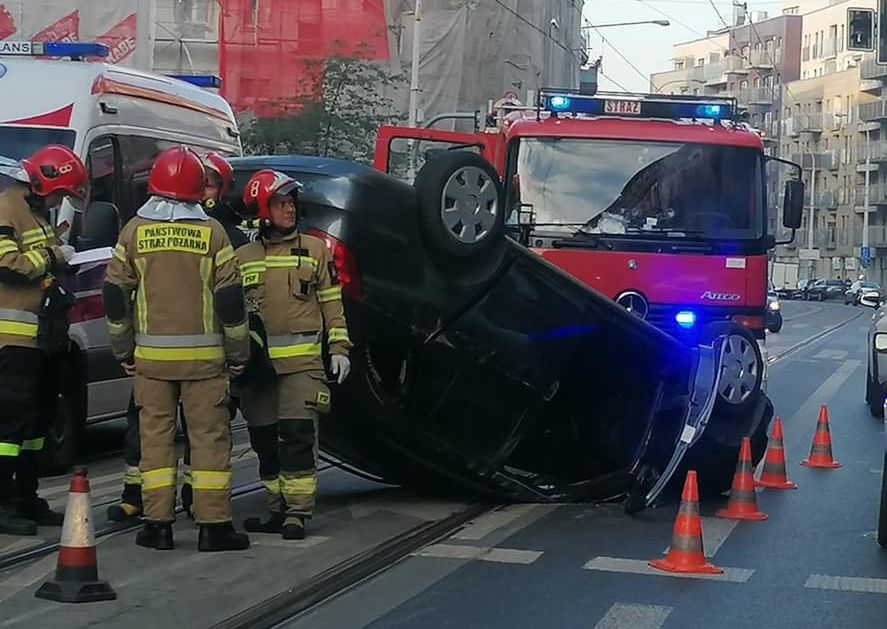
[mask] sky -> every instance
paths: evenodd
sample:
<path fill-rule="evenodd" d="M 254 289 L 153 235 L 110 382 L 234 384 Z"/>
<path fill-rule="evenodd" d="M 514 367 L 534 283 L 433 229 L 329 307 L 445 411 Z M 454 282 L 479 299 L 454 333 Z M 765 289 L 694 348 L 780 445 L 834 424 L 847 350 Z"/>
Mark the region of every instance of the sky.
<path fill-rule="evenodd" d="M 671 26 L 643 25 L 591 29 L 589 57 L 593 59 L 602 56 L 603 62 L 599 85 L 602 90 L 624 90 L 648 92 L 650 73 L 672 69 L 672 44 L 702 38 L 708 30 L 714 30 L 723 26 L 710 0 L 585 0 L 585 18 L 592 24 L 661 19 L 670 20 Z M 780 13 L 780 1 L 747 0 L 749 11 L 766 11 L 772 16 Z M 720 13 L 729 24 L 733 14 L 732 2 L 728 0 L 712 0 Z"/>

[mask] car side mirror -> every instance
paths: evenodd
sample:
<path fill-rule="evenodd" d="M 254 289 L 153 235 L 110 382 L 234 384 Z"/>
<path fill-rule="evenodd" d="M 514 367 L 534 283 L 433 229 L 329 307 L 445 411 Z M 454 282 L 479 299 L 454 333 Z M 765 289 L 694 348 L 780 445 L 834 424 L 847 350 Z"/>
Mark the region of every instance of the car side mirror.
<path fill-rule="evenodd" d="M 785 190 L 783 219 L 784 227 L 792 229 L 797 229 L 801 227 L 804 202 L 805 184 L 799 180 L 791 180 L 786 182 Z"/>
<path fill-rule="evenodd" d="M 114 247 L 119 235 L 120 225 L 118 208 L 113 204 L 105 202 L 94 202 L 89 204 L 86 209 L 76 246 L 77 250 L 81 251 L 106 247 Z"/>

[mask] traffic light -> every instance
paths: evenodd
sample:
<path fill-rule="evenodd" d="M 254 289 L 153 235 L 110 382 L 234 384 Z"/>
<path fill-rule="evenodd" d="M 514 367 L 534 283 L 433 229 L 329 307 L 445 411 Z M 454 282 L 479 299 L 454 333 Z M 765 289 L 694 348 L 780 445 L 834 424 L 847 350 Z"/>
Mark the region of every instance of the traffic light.
<path fill-rule="evenodd" d="M 847 50 L 872 51 L 874 48 L 873 44 L 874 36 L 874 11 L 870 9 L 856 9 L 852 8 L 848 10 L 848 35 Z M 882 5 L 887 4 L 887 0 L 881 0 Z"/>

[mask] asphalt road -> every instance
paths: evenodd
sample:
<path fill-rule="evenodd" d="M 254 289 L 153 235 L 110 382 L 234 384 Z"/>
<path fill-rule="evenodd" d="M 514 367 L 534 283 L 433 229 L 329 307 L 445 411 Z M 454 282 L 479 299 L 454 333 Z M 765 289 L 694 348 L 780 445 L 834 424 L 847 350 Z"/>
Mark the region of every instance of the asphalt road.
<path fill-rule="evenodd" d="M 723 502 L 702 504 L 706 554 L 727 572 L 722 580 L 677 578 L 645 570 L 646 560 L 661 557 L 670 542 L 676 504 L 666 504 L 633 517 L 625 516 L 617 506 L 512 506 L 484 516 L 465 529 L 284 626 L 317 629 L 351 627 L 396 628 L 459 627 L 579 627 L 641 629 L 702 627 L 806 629 L 824 627 L 855 629 L 884 627 L 887 622 L 887 551 L 881 551 L 874 540 L 884 444 L 882 423 L 871 418 L 863 401 L 865 370 L 865 332 L 872 312 L 839 304 L 784 303 L 785 331 L 767 339 L 772 359 L 768 390 L 785 425 L 789 477 L 800 485 L 797 491 L 764 490 L 757 494 L 759 508 L 770 515 L 765 522 L 738 522 L 711 517 Z M 844 466 L 836 470 L 811 470 L 797 464 L 808 455 L 820 404 L 829 405 L 834 455 Z M 798 348 L 799 344 L 844 322 L 848 323 L 820 339 Z"/>

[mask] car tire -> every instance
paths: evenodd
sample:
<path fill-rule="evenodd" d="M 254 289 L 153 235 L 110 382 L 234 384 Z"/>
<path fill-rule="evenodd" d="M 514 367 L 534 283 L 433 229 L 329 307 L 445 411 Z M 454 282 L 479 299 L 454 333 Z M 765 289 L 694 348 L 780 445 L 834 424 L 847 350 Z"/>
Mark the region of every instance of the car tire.
<path fill-rule="evenodd" d="M 877 383 L 869 370 L 867 370 L 866 397 L 865 399 L 872 416 L 877 419 L 884 419 L 883 408 L 884 399 L 887 394 L 887 390 L 882 386 Z"/>
<path fill-rule="evenodd" d="M 877 536 L 878 544 L 883 548 L 887 548 L 887 453 L 885 453 L 884 460 L 882 467 L 882 482 L 880 498 L 879 514 L 878 531 Z"/>
<path fill-rule="evenodd" d="M 54 421 L 47 427 L 44 448 L 41 452 L 40 463 L 41 476 L 49 476 L 66 473 L 74 463 L 80 449 L 87 416 L 87 384 L 85 378 L 86 370 L 85 359 L 78 349 L 62 359 L 58 369 L 59 387 L 59 398 Z"/>
<path fill-rule="evenodd" d="M 757 396 L 762 390 L 764 366 L 763 357 L 756 339 L 747 329 L 735 323 L 721 322 L 708 325 L 702 332 L 700 343 L 709 344 L 718 336 L 728 336 L 728 359 L 732 363 L 721 367 L 729 371 L 723 374 L 715 407 L 715 413 L 736 416 L 745 416 L 757 402 Z M 750 380 L 744 373 L 753 371 L 753 376 Z M 733 377 L 725 380 L 728 375 Z M 747 354 L 751 350 L 751 357 Z M 729 354 L 736 354 L 735 358 Z"/>
<path fill-rule="evenodd" d="M 772 326 L 768 328 L 768 331 L 775 334 L 780 332 L 783 326 L 783 318 L 780 316 L 777 320 Z"/>
<path fill-rule="evenodd" d="M 466 151 L 450 151 L 435 157 L 426 163 L 417 174 L 414 185 L 419 196 L 420 212 L 423 230 L 429 246 L 436 253 L 448 259 L 465 259 L 474 257 L 488 251 L 503 239 L 505 231 L 505 208 L 503 190 L 498 174 L 488 162 L 477 154 Z M 469 204 L 474 204 L 473 213 L 470 217 L 474 224 L 465 223 L 465 211 L 459 212 L 458 205 L 460 196 Z"/>

